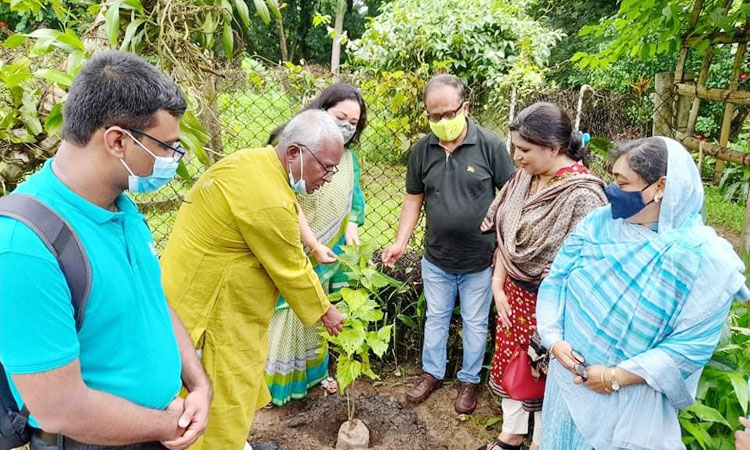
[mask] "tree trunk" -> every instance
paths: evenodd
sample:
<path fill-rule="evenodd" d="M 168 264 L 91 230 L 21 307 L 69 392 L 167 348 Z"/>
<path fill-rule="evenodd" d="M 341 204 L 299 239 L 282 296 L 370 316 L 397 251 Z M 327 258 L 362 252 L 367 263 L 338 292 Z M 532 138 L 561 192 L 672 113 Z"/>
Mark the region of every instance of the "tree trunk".
<path fill-rule="evenodd" d="M 284 30 L 283 21 L 280 17 L 277 20 L 277 25 L 279 37 L 279 42 L 282 62 L 288 61 L 289 59 L 287 44 Z"/>
<path fill-rule="evenodd" d="M 210 150 L 208 154 L 211 164 L 220 159 L 223 154 L 223 144 L 221 134 L 221 125 L 218 106 L 218 93 L 216 87 L 217 77 L 211 74 L 206 79 L 202 94 L 208 107 L 204 109 L 200 115 L 199 119 L 205 130 L 211 137 L 210 144 Z"/>
<path fill-rule="evenodd" d="M 335 22 L 335 27 L 336 35 L 333 41 L 331 57 L 331 73 L 338 75 L 340 67 L 341 39 L 343 32 L 343 23 L 347 5 L 346 0 L 338 0 Z"/>

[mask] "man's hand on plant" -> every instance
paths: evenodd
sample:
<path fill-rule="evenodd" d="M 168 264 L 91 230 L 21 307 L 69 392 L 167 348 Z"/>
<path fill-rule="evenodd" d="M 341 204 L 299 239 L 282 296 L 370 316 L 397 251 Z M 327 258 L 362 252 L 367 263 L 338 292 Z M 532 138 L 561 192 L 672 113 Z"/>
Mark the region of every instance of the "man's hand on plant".
<path fill-rule="evenodd" d="M 395 243 L 389 247 L 383 252 L 382 257 L 383 264 L 388 268 L 393 268 L 395 265 L 403 256 L 405 250 L 405 246 Z"/>
<path fill-rule="evenodd" d="M 334 336 L 338 335 L 342 331 L 343 327 L 343 317 L 336 307 L 331 303 L 327 312 L 321 317 L 321 321 L 328 332 L 330 334 Z"/>
<path fill-rule="evenodd" d="M 329 248 L 323 244 L 319 244 L 316 248 L 311 251 L 313 255 L 317 261 L 323 264 L 329 264 L 335 262 L 337 258 L 336 254 Z"/>

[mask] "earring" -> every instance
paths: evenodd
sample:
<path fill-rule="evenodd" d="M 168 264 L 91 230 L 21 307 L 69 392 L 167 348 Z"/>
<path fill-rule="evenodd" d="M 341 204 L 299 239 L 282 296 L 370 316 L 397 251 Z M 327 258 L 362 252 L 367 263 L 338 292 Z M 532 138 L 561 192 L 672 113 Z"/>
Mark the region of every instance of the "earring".
<path fill-rule="evenodd" d="M 656 195 L 654 198 L 654 202 L 658 204 L 660 202 L 661 198 L 660 196 Z"/>

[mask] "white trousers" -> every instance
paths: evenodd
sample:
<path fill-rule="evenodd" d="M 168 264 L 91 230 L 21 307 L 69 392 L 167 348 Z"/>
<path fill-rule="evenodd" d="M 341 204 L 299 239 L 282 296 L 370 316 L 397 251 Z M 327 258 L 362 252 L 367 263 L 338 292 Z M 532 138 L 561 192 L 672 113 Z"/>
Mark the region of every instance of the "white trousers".
<path fill-rule="evenodd" d="M 508 398 L 504 398 L 501 403 L 503 414 L 502 431 L 509 434 L 524 435 L 528 435 L 528 428 L 530 413 L 524 410 L 522 406 L 522 402 Z M 534 426 L 532 438 L 532 442 L 537 445 L 540 445 L 542 434 L 542 415 L 540 410 L 534 413 Z"/>

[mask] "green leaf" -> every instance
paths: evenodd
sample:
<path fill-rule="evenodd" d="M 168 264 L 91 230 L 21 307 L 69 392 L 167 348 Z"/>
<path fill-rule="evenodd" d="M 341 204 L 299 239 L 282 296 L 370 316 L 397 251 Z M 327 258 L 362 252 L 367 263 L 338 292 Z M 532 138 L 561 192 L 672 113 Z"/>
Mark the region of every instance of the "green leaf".
<path fill-rule="evenodd" d="M 118 40 L 120 24 L 120 13 L 119 6 L 120 2 L 115 2 L 109 6 L 105 14 L 105 22 L 107 29 L 107 34 L 109 41 L 112 46 L 116 45 Z"/>
<path fill-rule="evenodd" d="M 13 34 L 6 39 L 2 44 L 7 48 L 12 49 L 16 48 L 25 42 L 27 38 L 24 34 Z"/>
<path fill-rule="evenodd" d="M 337 340 L 342 349 L 346 352 L 347 355 L 353 355 L 365 341 L 366 337 L 365 329 L 361 325 L 350 328 L 346 328 L 337 336 Z"/>
<path fill-rule="evenodd" d="M 679 421 L 683 429 L 686 431 L 697 440 L 702 449 L 706 449 L 713 446 L 712 440 L 710 435 L 704 429 L 699 426 L 695 424 L 688 418 L 680 417 Z"/>
<path fill-rule="evenodd" d="M 261 19 L 266 25 L 270 23 L 271 18 L 270 17 L 270 13 L 266 4 L 264 0 L 253 0 L 256 10 L 258 14 Z"/>
<path fill-rule="evenodd" d="M 132 9 L 137 11 L 141 14 L 145 14 L 145 11 L 143 6 L 140 0 L 123 0 L 120 4 L 120 8 L 125 9 Z"/>
<path fill-rule="evenodd" d="M 366 339 L 367 343 L 370 347 L 375 355 L 381 358 L 388 348 L 388 343 L 380 339 L 377 332 L 368 332 Z"/>
<path fill-rule="evenodd" d="M 748 402 L 750 395 L 747 382 L 740 376 L 735 373 L 728 373 L 727 375 L 730 380 L 744 415 L 747 415 L 748 411 Z"/>
<path fill-rule="evenodd" d="M 343 299 L 349 306 L 351 312 L 353 313 L 368 301 L 368 295 L 366 291 L 362 289 L 355 290 L 348 288 L 344 288 L 340 290 Z"/>
<path fill-rule="evenodd" d="M 282 20 L 281 9 L 279 5 L 277 0 L 266 0 L 269 8 L 277 20 Z"/>
<path fill-rule="evenodd" d="M 361 376 L 361 362 L 355 360 L 349 356 L 345 355 L 341 355 L 338 360 L 336 372 L 336 378 L 339 385 L 340 392 L 343 394 L 349 385 Z"/>
<path fill-rule="evenodd" d="M 85 47 L 79 37 L 69 28 L 66 32 L 58 36 L 57 39 L 58 46 L 66 49 L 70 51 L 77 51 L 86 52 Z"/>
<path fill-rule="evenodd" d="M 416 329 L 417 325 L 412 318 L 403 314 L 398 314 L 396 318 L 409 327 L 412 328 Z"/>
<path fill-rule="evenodd" d="M 225 22 L 223 26 L 222 41 L 223 48 L 226 58 L 231 61 L 233 56 L 234 46 L 234 40 L 231 25 L 229 22 Z"/>
<path fill-rule="evenodd" d="M 200 142 L 192 132 L 190 129 L 186 130 L 181 127 L 181 141 L 186 148 L 193 153 L 204 166 L 210 165 L 210 161 L 207 154 L 205 150 Z"/>
<path fill-rule="evenodd" d="M 502 417 L 500 416 L 495 416 L 487 419 L 486 424 L 485 422 L 485 427 L 488 428 L 492 427 L 502 421 Z"/>
<path fill-rule="evenodd" d="M 378 330 L 378 337 L 386 343 L 389 343 L 391 339 L 391 334 L 393 325 L 387 325 Z"/>
<path fill-rule="evenodd" d="M 34 72 L 34 76 L 42 79 L 56 83 L 60 86 L 65 88 L 70 87 L 73 81 L 73 76 L 65 72 L 59 70 L 53 69 L 40 69 Z"/>
<path fill-rule="evenodd" d="M 250 23 L 249 10 L 244 0 L 235 0 L 235 8 L 245 28 L 250 28 Z"/>
<path fill-rule="evenodd" d="M 144 23 L 144 19 L 138 18 L 129 23 L 126 29 L 124 37 L 119 50 L 128 50 L 131 45 L 131 42 L 140 25 Z"/>
<path fill-rule="evenodd" d="M 721 414 L 718 410 L 709 406 L 705 405 L 701 403 L 695 403 L 682 411 L 692 412 L 700 420 L 704 422 L 710 422 L 722 424 L 731 429 L 731 427 L 725 418 Z"/>
<path fill-rule="evenodd" d="M 44 122 L 44 129 L 48 135 L 59 135 L 62 129 L 62 104 L 58 103 L 53 106 L 50 112 L 46 118 Z"/>
<path fill-rule="evenodd" d="M 186 165 L 185 166 L 184 160 L 180 160 L 178 167 L 176 172 L 178 176 L 180 176 L 184 181 L 189 182 L 191 181 L 191 178 Z"/>

